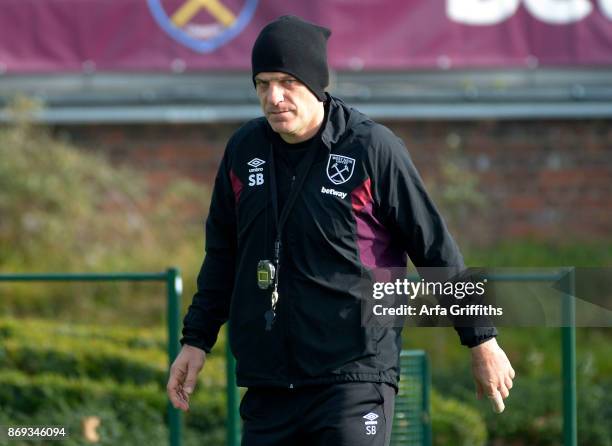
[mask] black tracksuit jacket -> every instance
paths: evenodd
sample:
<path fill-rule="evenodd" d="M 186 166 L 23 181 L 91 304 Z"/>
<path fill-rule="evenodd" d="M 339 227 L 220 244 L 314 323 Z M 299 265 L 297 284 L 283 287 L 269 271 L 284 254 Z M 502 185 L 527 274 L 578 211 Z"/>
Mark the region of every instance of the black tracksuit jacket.
<path fill-rule="evenodd" d="M 266 332 L 264 314 L 270 307 L 270 290 L 259 290 L 256 279 L 257 261 L 273 258 L 276 229 L 270 184 L 272 130 L 264 118 L 253 119 L 239 129 L 229 141 L 216 178 L 206 228 L 206 254 L 198 279 L 198 290 L 184 320 L 182 343 L 211 351 L 223 322 L 230 321 L 229 343 L 237 361 L 237 381 L 240 386 L 295 386 L 352 381 L 386 382 L 397 386 L 401 329 L 361 326 L 358 282 L 366 270 L 378 267 L 401 267 L 406 265 L 408 255 L 416 267 L 439 266 L 463 266 L 462 256 L 433 203 L 430 199 L 403 143 L 390 130 L 329 95 L 328 111 L 321 135 L 322 142 L 283 229 L 277 315 L 271 330 Z M 496 334 L 494 328 L 457 328 L 463 345 L 475 345 Z M 298 177 L 306 167 L 303 161 L 298 167 Z"/>

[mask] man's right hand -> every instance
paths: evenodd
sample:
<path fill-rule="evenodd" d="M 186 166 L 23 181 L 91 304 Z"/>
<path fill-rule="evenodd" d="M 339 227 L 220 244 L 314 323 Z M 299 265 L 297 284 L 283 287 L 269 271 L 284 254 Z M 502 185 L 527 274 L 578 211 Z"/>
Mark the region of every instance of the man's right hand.
<path fill-rule="evenodd" d="M 170 374 L 167 386 L 167 392 L 170 400 L 174 407 L 185 411 L 189 411 L 189 397 L 194 390 L 197 382 L 197 375 L 204 365 L 206 357 L 206 354 L 204 350 L 185 344 L 170 368 Z"/>

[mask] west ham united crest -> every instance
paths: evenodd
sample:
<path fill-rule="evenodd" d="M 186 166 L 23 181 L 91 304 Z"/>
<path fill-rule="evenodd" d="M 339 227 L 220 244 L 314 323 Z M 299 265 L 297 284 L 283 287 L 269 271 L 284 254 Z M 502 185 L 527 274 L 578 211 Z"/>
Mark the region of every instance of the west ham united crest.
<path fill-rule="evenodd" d="M 353 173 L 355 164 L 355 159 L 340 155 L 330 154 L 327 166 L 327 175 L 331 182 L 337 185 L 347 182 L 351 177 Z"/>
<path fill-rule="evenodd" d="M 208 53 L 213 51 L 225 44 L 242 32 L 253 16 L 257 7 L 258 0 L 147 0 L 152 14 L 159 26 L 174 39 L 197 52 Z"/>

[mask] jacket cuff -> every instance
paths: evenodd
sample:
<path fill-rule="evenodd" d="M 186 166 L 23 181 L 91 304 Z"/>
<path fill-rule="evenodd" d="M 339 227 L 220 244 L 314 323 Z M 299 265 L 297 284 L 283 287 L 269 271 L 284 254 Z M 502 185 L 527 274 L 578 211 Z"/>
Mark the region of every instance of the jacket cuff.
<path fill-rule="evenodd" d="M 194 336 L 184 336 L 180 339 L 180 343 L 183 347 L 183 345 L 188 345 L 199 348 L 203 350 L 208 354 L 211 352 L 211 348 L 202 340 Z"/>
<path fill-rule="evenodd" d="M 479 345 L 492 338 L 497 336 L 498 332 L 496 328 L 491 326 L 492 327 L 455 327 L 455 329 L 459 335 L 461 344 L 471 348 Z"/>

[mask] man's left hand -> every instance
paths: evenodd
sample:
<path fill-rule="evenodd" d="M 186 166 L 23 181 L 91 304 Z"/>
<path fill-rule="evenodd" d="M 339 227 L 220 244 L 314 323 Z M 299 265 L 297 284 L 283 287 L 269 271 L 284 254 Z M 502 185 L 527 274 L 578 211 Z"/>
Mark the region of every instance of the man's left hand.
<path fill-rule="evenodd" d="M 515 372 L 510 363 L 505 353 L 497 343 L 496 338 L 491 338 L 483 343 L 470 349 L 472 356 L 472 370 L 476 385 L 478 399 L 480 399 L 485 393 L 490 400 L 493 408 L 496 413 L 502 413 L 505 407 L 503 400 L 509 396 L 509 391 L 512 387 L 515 376 Z"/>

